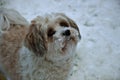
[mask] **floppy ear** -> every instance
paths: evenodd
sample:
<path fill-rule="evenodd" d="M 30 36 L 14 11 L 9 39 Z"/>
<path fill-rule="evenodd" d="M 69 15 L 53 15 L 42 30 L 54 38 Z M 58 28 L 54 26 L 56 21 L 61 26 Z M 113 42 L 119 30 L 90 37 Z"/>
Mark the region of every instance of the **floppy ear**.
<path fill-rule="evenodd" d="M 36 54 L 34 55 L 40 56 L 38 55 L 43 56 L 47 51 L 47 43 L 45 35 L 45 33 L 42 29 L 41 31 L 41 25 L 36 23 L 37 22 L 33 21 L 32 22 L 29 29 L 27 36 L 26 34 L 25 42 L 25 46 L 34 53 Z"/>

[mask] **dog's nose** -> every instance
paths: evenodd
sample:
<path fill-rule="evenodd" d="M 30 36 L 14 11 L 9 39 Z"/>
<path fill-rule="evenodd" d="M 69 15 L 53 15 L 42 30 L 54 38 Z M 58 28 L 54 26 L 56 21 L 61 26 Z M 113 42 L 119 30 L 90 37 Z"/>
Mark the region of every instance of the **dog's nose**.
<path fill-rule="evenodd" d="M 63 33 L 64 36 L 70 36 L 71 33 L 70 30 L 65 30 Z"/>

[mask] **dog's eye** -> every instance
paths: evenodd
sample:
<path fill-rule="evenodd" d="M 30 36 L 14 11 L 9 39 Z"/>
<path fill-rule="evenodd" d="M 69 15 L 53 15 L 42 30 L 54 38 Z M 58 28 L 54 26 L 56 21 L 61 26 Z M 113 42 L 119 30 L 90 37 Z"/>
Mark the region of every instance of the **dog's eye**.
<path fill-rule="evenodd" d="M 51 28 L 50 28 L 47 33 L 48 37 L 54 36 L 53 35 L 57 32 Z"/>

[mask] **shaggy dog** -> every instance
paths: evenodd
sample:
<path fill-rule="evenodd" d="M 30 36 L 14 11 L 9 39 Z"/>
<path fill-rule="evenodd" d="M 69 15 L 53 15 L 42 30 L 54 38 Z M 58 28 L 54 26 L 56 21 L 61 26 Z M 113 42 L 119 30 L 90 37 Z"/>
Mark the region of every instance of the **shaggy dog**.
<path fill-rule="evenodd" d="M 2 63 L 6 66 L 12 77 L 15 80 L 21 79 L 22 80 L 68 80 L 68 78 L 69 76 L 73 65 L 72 64 L 75 53 L 75 48 L 81 37 L 80 34 L 78 27 L 74 21 L 65 15 L 61 13 L 52 13 L 54 14 L 43 16 L 45 17 L 38 16 L 34 19 L 32 20 L 30 25 L 28 27 L 28 23 L 24 18 L 19 15 L 14 15 L 17 12 L 13 11 L 13 17 L 11 13 L 11 15 L 2 15 L 4 20 L 0 25 L 2 24 L 1 28 L 6 31 L 2 31 L 1 41 L 2 41 L 0 45 L 0 56 L 2 60 L 3 58 Z M 10 16 L 11 19 L 9 19 L 9 16 Z M 10 14 L 9 12 L 6 14 Z M 13 21 L 11 21 L 12 18 Z M 7 26 L 4 25 L 7 24 Z"/>

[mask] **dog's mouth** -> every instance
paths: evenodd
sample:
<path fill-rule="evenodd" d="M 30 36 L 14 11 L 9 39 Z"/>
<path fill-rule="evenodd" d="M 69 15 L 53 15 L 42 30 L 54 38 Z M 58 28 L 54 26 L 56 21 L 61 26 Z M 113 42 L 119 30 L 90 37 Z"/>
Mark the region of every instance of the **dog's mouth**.
<path fill-rule="evenodd" d="M 72 37 L 68 37 L 63 41 L 61 49 L 63 55 L 64 54 L 65 54 L 67 49 L 68 49 L 69 46 L 67 45 L 72 41 Z"/>
<path fill-rule="evenodd" d="M 59 38 L 55 38 L 55 44 L 54 49 L 56 49 L 58 53 L 59 50 L 60 52 L 60 53 L 64 55 L 67 54 L 70 49 L 71 47 L 72 49 L 72 46 L 77 44 L 78 40 L 78 35 L 74 34 L 69 35 L 71 36 L 60 36 Z"/>
<path fill-rule="evenodd" d="M 67 48 L 67 44 L 66 41 L 62 44 L 64 45 L 61 49 L 62 53 L 66 53 L 65 52 Z"/>

